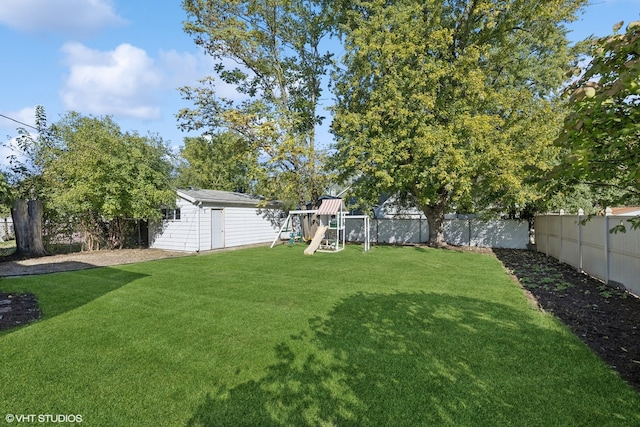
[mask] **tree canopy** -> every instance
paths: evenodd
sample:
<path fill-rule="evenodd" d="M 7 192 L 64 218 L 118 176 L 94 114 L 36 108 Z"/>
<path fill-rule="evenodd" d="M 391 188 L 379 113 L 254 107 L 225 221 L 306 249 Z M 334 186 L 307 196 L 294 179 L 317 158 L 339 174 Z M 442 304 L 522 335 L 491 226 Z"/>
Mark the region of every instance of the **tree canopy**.
<path fill-rule="evenodd" d="M 39 105 L 35 107 L 35 134 L 24 128 L 17 128 L 18 135 L 13 143 L 8 146 L 13 152 L 9 157 L 9 181 L 12 187 L 12 198 L 29 198 L 41 200 L 46 200 L 48 193 L 44 179 L 44 171 L 47 164 L 51 162 L 52 147 L 55 143 L 51 128 L 48 124 L 46 112 L 43 106 Z M 9 203 L 14 203 L 12 199 Z"/>
<path fill-rule="evenodd" d="M 338 72 L 336 87 L 337 100 L 332 128 L 337 140 L 334 163 L 343 178 L 354 178 L 354 190 L 360 198 L 372 202 L 384 193 L 399 195 L 422 210 L 428 218 L 431 244 L 444 244 L 442 220 L 446 211 L 452 209 L 478 210 L 488 206 L 506 209 L 529 202 L 541 196 L 526 179 L 549 167 L 558 150 L 552 144 L 559 131 L 562 115 L 554 96 L 565 79 L 564 75 L 574 56 L 566 36 L 567 31 L 563 24 L 573 19 L 586 0 L 552 0 L 543 2 L 479 0 L 400 0 L 391 2 L 327 0 L 330 15 L 335 16 L 339 31 L 345 42 L 344 69 Z"/>
<path fill-rule="evenodd" d="M 266 196 L 301 204 L 308 200 L 317 200 L 326 186 L 327 178 L 318 172 L 322 162 L 322 155 L 316 144 L 316 128 L 323 118 L 317 112 L 322 85 L 321 80 L 330 62 L 330 54 L 320 52 L 320 42 L 327 33 L 326 18 L 312 0 L 308 1 L 277 0 L 268 2 L 253 0 L 183 0 L 183 7 L 189 16 L 184 28 L 207 53 L 217 61 L 212 75 L 203 79 L 199 86 L 181 88 L 184 99 L 194 102 L 194 108 L 185 108 L 177 114 L 182 129 L 203 131 L 204 135 L 213 135 L 225 130 L 240 134 L 245 145 L 240 152 L 254 152 L 260 161 L 255 166 L 260 169 L 256 174 L 268 177 L 264 191 Z M 224 94 L 224 84 L 235 88 L 235 94 Z"/>
<path fill-rule="evenodd" d="M 199 188 L 209 188 L 246 193 L 260 193 L 261 176 L 256 175 L 261 170 L 258 166 L 258 153 L 248 149 L 248 144 L 238 135 L 231 132 L 226 132 L 209 136 L 197 137 L 185 137 L 183 146 L 180 151 L 180 162 L 177 167 L 176 186 L 180 188 L 192 187 Z"/>
<path fill-rule="evenodd" d="M 169 183 L 171 168 L 168 149 L 159 136 L 141 136 L 136 133 L 122 132 L 119 126 L 109 117 L 88 117 L 70 111 L 54 127 L 56 143 L 44 172 L 44 176 L 49 186 L 51 206 L 62 216 L 80 225 L 85 236 L 85 242 L 88 249 L 95 249 L 100 243 L 102 220 L 109 222 L 109 246 L 121 248 L 124 244 L 124 220 L 158 218 L 160 206 L 175 204 L 175 194 L 171 189 Z"/>
<path fill-rule="evenodd" d="M 61 231 L 79 230 L 83 233 L 85 249 L 95 249 L 104 242 L 104 231 L 108 233 L 108 246 L 121 248 L 124 244 L 127 221 L 159 218 L 161 206 L 175 203 L 175 194 L 170 187 L 171 165 L 169 149 L 159 136 L 141 136 L 136 133 L 122 132 L 119 126 L 109 117 L 87 117 L 75 112 L 69 112 L 56 123 L 48 125 L 43 107 L 36 108 L 37 135 L 33 135 L 25 129 L 19 129 L 10 163 L 11 169 L 11 191 L 4 191 L 7 199 L 29 199 L 28 213 L 37 208 L 51 237 L 55 237 Z M 15 210 L 23 213 L 27 212 L 27 204 L 13 206 Z M 21 236 L 27 246 L 36 246 L 28 241 L 29 236 Z M 34 227 L 25 223 L 22 229 L 27 230 Z M 38 205 L 32 209 L 31 201 L 37 201 Z M 14 223 L 21 222 L 14 218 Z M 29 232 L 33 235 L 42 233 Z"/>
<path fill-rule="evenodd" d="M 16 252 L 19 256 L 36 257 L 46 255 L 44 240 L 43 223 L 45 219 L 55 216 L 54 210 L 47 208 L 50 197 L 50 188 L 45 177 L 45 172 L 52 159 L 52 149 L 55 142 L 51 127 L 47 123 L 45 108 L 39 105 L 35 109 L 36 135 L 24 128 L 19 128 L 14 144 L 8 144 L 13 153 L 9 158 L 10 169 L 8 173 L 10 186 L 4 188 L 3 201 L 10 208 L 15 236 L 16 244 Z"/>
<path fill-rule="evenodd" d="M 558 140 L 558 145 L 566 150 L 567 158 L 558 169 L 557 175 L 573 183 L 589 184 L 593 188 L 603 187 L 616 190 L 615 197 L 609 201 L 614 203 L 637 202 L 640 198 L 640 21 L 630 23 L 622 33 L 618 33 L 624 23 L 617 24 L 612 35 L 593 40 L 590 53 L 591 59 L 583 69 L 576 69 L 580 76 L 567 90 L 571 112 L 566 118 L 563 132 Z"/>

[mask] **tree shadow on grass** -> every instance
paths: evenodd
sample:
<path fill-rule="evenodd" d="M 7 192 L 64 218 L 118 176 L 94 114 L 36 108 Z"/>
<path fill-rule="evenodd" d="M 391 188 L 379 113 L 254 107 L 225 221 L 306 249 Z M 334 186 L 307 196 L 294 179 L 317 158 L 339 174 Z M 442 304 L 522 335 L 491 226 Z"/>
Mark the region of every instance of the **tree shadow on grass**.
<path fill-rule="evenodd" d="M 69 261 L 51 262 L 32 264 L 24 264 L 19 261 L 9 260 L 4 260 L 0 262 L 0 277 L 5 278 L 11 278 L 60 272 L 81 270 L 93 268 L 97 268 L 93 264 L 77 261 Z"/>
<path fill-rule="evenodd" d="M 585 350 L 556 329 L 540 326 L 509 307 L 475 299 L 423 293 L 382 295 L 360 293 L 344 300 L 325 318 L 311 319 L 311 336 L 302 334 L 276 346 L 277 363 L 269 367 L 265 377 L 229 388 L 219 384 L 207 397 L 188 422 L 188 426 L 296 426 L 327 425 L 346 426 L 374 425 L 387 426 L 446 425 L 545 425 L 550 418 L 562 425 L 575 425 L 574 412 L 565 410 L 572 405 L 582 406 L 583 384 L 579 382 L 567 386 L 565 379 L 584 372 L 572 370 L 575 354 Z M 568 387 L 554 405 L 548 405 L 563 387 Z"/>
<path fill-rule="evenodd" d="M 35 295 L 42 315 L 41 320 L 46 320 L 80 307 L 108 293 L 116 290 L 147 275 L 131 272 L 109 267 L 101 267 L 87 270 L 70 271 L 59 274 L 50 274 L 10 278 L 0 280 L 0 291 L 8 293 L 30 293 Z M 0 330 L 0 336 L 13 332 L 25 324 L 11 329 Z"/>

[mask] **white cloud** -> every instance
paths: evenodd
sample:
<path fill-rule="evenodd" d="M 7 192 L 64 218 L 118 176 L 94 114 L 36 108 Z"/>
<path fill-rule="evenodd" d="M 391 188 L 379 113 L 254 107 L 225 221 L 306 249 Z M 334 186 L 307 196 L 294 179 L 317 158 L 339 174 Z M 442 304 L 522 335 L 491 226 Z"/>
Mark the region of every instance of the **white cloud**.
<path fill-rule="evenodd" d="M 60 94 L 65 110 L 73 110 L 83 114 L 112 115 L 118 118 L 128 118 L 148 120 L 162 120 L 165 114 L 173 115 L 178 111 L 160 111 L 166 104 L 167 99 L 177 95 L 177 87 L 198 85 L 198 80 L 210 74 L 213 69 L 213 60 L 208 56 L 173 50 L 159 52 L 156 59 L 150 57 L 146 51 L 129 44 L 122 44 L 110 51 L 95 50 L 79 43 L 68 43 L 61 47 L 70 70 Z M 237 100 L 244 98 L 235 88 L 217 79 L 216 85 L 218 96 Z"/>
<path fill-rule="evenodd" d="M 200 58 L 193 54 L 185 52 L 179 52 L 175 50 L 161 51 L 159 55 L 159 64 L 168 73 L 170 83 L 173 87 L 177 87 L 192 84 L 202 77 L 202 66 L 203 58 Z"/>
<path fill-rule="evenodd" d="M 26 158 L 21 152 L 18 148 L 18 145 L 15 137 L 14 137 L 7 140 L 7 141 L 0 145 L 0 169 L 5 170 L 9 170 L 11 167 L 10 159 L 13 157 L 19 162 L 25 162 Z M 33 139 L 37 138 L 37 133 L 29 133 Z"/>
<path fill-rule="evenodd" d="M 174 50 L 161 52 L 159 58 L 159 62 L 170 78 L 170 83 L 174 89 L 185 86 L 195 87 L 200 85 L 199 81 L 208 76 L 214 76 L 215 82 L 216 94 L 218 97 L 225 98 L 236 101 L 247 99 L 247 96 L 238 92 L 235 85 L 231 85 L 226 83 L 215 74 L 214 67 L 216 63 L 211 57 L 201 53 L 195 54 L 178 52 Z M 244 67 L 240 66 L 235 62 L 229 59 L 224 59 L 222 62 L 225 67 L 229 69 L 239 68 L 244 70 Z"/>
<path fill-rule="evenodd" d="M 66 56 L 66 61 L 70 68 L 70 73 L 60 93 L 65 109 L 77 111 L 84 114 L 111 115 L 122 117 L 152 120 L 159 118 L 160 114 L 158 92 L 164 89 L 166 76 L 145 51 L 129 44 L 122 44 L 111 51 L 93 50 L 79 43 L 67 43 L 62 49 Z"/>
<path fill-rule="evenodd" d="M 92 34 L 105 27 L 122 25 L 127 22 L 115 12 L 111 0 L 1 0 L 0 5 L 0 23 L 17 30 L 26 32 L 37 33 L 54 32 L 72 36 Z"/>
<path fill-rule="evenodd" d="M 17 131 L 18 128 L 23 128 L 27 130 L 31 136 L 35 138 L 37 136 L 35 130 L 28 126 L 35 126 L 35 106 L 33 107 L 25 107 L 19 110 L 9 111 L 4 111 L 0 112 L 4 116 L 10 117 L 12 120 L 0 116 L 0 129 L 2 133 L 2 139 L 0 142 L 0 169 L 5 169 L 9 167 L 9 156 L 16 155 L 21 158 L 18 151 L 16 149 L 17 145 L 16 141 Z M 22 123 L 17 123 L 17 121 Z"/>

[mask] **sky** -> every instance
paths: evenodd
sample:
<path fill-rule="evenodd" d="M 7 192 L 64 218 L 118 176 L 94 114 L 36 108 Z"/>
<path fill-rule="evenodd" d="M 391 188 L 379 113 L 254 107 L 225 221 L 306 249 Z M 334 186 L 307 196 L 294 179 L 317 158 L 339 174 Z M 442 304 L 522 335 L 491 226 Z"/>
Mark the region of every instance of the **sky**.
<path fill-rule="evenodd" d="M 201 51 L 183 30 L 183 22 L 187 17 L 178 0 L 0 0 L 0 114 L 29 125 L 35 125 L 34 110 L 37 105 L 44 106 L 49 123 L 57 121 L 68 111 L 76 111 L 84 115 L 111 116 L 123 130 L 146 135 L 150 133 L 159 135 L 176 151 L 181 145 L 185 134 L 178 129 L 175 114 L 182 108 L 193 106 L 181 98 L 177 88 L 197 84 L 198 80 L 212 73 L 214 62 Z M 640 19 L 640 0 L 593 0 L 578 21 L 569 25 L 571 41 L 579 41 L 591 35 L 603 36 L 611 33 L 613 25 L 623 19 L 626 23 Z M 6 144 L 17 134 L 16 129 L 22 125 L 0 116 L 0 143 Z M 5 165 L 9 150 L 0 147 L 0 165 Z M 319 139 L 331 139 L 326 129 L 328 121 Z"/>

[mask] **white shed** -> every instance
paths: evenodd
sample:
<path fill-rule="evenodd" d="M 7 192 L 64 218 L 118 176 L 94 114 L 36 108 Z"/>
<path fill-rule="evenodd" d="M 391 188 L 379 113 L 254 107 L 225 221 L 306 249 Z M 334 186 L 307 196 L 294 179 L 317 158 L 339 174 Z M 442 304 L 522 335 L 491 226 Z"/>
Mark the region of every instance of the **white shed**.
<path fill-rule="evenodd" d="M 279 232 L 280 209 L 273 206 L 262 207 L 258 205 L 264 200 L 246 194 L 214 190 L 179 190 L 177 193 L 176 209 L 162 209 L 163 217 L 161 221 L 150 224 L 149 233 L 150 247 L 159 249 L 194 252 L 262 243 L 270 243 Z"/>

